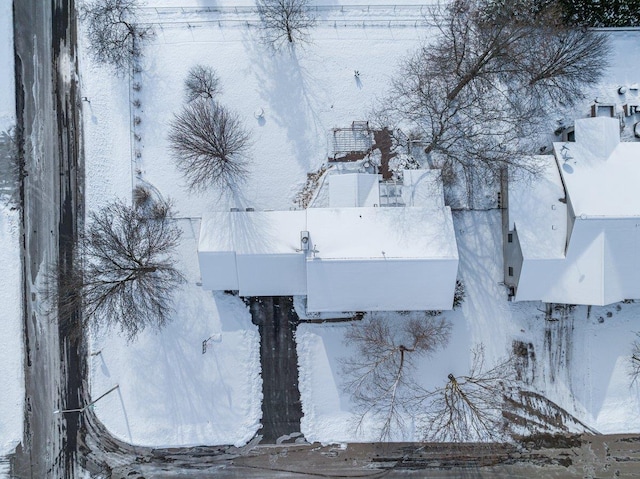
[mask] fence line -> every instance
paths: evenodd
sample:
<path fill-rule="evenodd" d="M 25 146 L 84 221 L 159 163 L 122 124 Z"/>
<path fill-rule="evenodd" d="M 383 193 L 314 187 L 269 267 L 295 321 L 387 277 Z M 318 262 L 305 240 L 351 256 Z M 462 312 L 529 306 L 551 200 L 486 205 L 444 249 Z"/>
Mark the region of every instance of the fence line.
<path fill-rule="evenodd" d="M 432 20 L 438 17 L 438 4 L 424 4 L 422 5 L 318 5 L 310 8 L 310 12 L 315 13 L 316 22 L 320 25 L 339 26 L 384 26 L 400 25 L 405 26 L 433 26 Z M 235 24 L 254 25 L 259 22 L 257 7 L 250 6 L 232 7 L 213 6 L 211 7 L 141 7 L 140 23 L 165 25 L 170 24 L 193 26 L 197 24 L 206 24 L 217 23 L 221 26 Z"/>

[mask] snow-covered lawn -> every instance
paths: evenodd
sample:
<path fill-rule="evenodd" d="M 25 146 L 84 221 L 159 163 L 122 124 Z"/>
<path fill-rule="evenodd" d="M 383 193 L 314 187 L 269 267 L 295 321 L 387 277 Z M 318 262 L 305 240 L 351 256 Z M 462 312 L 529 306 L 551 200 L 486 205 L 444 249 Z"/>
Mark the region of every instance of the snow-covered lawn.
<path fill-rule="evenodd" d="M 314 30 L 310 46 L 273 55 L 258 43 L 256 30 L 239 24 L 201 23 L 194 27 L 173 23 L 170 14 L 147 49 L 142 71 L 129 81 L 94 63 L 81 51 L 82 92 L 91 102 L 84 102 L 84 115 L 88 210 L 94 209 L 116 197 L 129 198 L 135 184 L 153 185 L 163 197 L 173 197 L 184 233 L 179 262 L 189 282 L 176 294 L 176 312 L 173 322 L 160 333 L 146 332 L 130 345 L 113 331 L 92 338 L 91 391 L 94 398 L 118 383 L 119 388 L 96 404 L 97 415 L 118 438 L 138 444 L 165 445 L 244 443 L 259 429 L 261 392 L 258 334 L 243 303 L 235 297 L 201 291 L 196 252 L 200 216 L 207 210 L 226 210 L 230 205 L 260 209 L 290 209 L 309 172 L 323 165 L 329 152 L 328 135 L 331 128 L 349 126 L 353 120 L 365 120 L 376 98 L 383 96 L 400 58 L 416 47 L 429 30 L 410 27 L 347 27 L 322 24 Z M 444 314 L 454 324 L 449 347 L 420 363 L 419 373 L 425 386 L 442 385 L 448 373 L 461 374 L 469 368 L 471 346 L 483 342 L 489 364 L 509 354 L 514 339 L 534 344 L 537 372 L 531 386 L 601 432 L 638 431 L 640 426 L 637 392 L 629 388 L 625 367 L 639 305 L 594 309 L 586 320 L 586 308 L 575 308 L 572 339 L 561 352 L 545 344 L 547 324 L 538 304 L 509 304 L 503 285 L 500 212 L 456 213 L 455 221 L 460 257 L 460 275 L 466 284 L 467 298 L 460 310 Z M 221 103 L 237 112 L 252 136 L 250 177 L 236 197 L 223 199 L 214 191 L 197 196 L 188 193 L 168 153 L 166 138 L 170 121 L 183 104 L 182 82 L 189 68 L 199 62 L 214 67 L 222 82 Z M 346 325 L 301 325 L 297 334 L 303 412 L 302 431 L 308 439 L 326 442 L 376 439 L 375 424 L 365 424 L 360 434 L 354 433 L 351 402 L 341 388 L 339 359 L 351 353 L 343 338 Z M 613 67 L 601 91 L 603 97 L 614 95 L 614 85 L 635 83 L 632 60 L 638 56 L 638 32 L 615 33 Z M 169 6 L 177 2 L 158 0 L 150 3 Z M 213 336 L 203 356 L 202 341 Z M 413 429 L 405 439 L 418 439 Z M 586 105 L 575 116 L 585 116 Z M 254 112 L 264 110 L 262 120 Z M 135 129 L 132 119 L 141 118 Z"/>
<path fill-rule="evenodd" d="M 259 337 L 246 306 L 239 298 L 222 294 L 213 296 L 195 284 L 199 276 L 196 252 L 197 223 L 182 219 L 184 235 L 180 250 L 180 263 L 189 282 L 175 294 L 176 318 L 159 334 L 147 330 L 129 345 L 122 336 L 112 333 L 93 338 L 91 369 L 91 389 L 94 398 L 117 384 L 119 388 L 96 403 L 95 410 L 98 416 L 116 436 L 131 443 L 155 446 L 217 444 L 244 444 L 257 432 L 261 415 L 262 384 L 259 374 Z M 208 339 L 206 353 L 202 352 L 203 341 Z"/>
<path fill-rule="evenodd" d="M 84 50 L 81 57 L 82 92 L 91 102 L 84 102 L 84 115 L 88 210 L 95 209 L 116 197 L 129 198 L 135 184 L 152 185 L 163 196 L 173 198 L 185 232 L 181 246 L 181 266 L 190 281 L 176 296 L 176 314 L 173 323 L 160 333 L 146 332 L 130 345 L 113 331 L 93 338 L 91 368 L 91 391 L 94 398 L 118 383 L 120 387 L 96 404 L 96 413 L 112 433 L 129 442 L 152 445 L 245 443 L 257 431 L 261 414 L 261 387 L 257 328 L 251 324 L 248 311 L 237 298 L 207 294 L 195 284 L 199 279 L 196 250 L 199 222 L 195 219 L 209 209 L 225 210 L 230 205 L 214 191 L 197 197 L 187 193 L 168 153 L 166 137 L 169 123 L 184 103 L 182 84 L 189 67 L 200 62 L 212 66 L 223 80 L 220 101 L 239 114 L 253 138 L 251 176 L 234 202 L 260 209 L 290 209 L 309 172 L 318 168 L 328 157 L 327 135 L 332 127 L 349 126 L 352 121 L 365 119 L 375 97 L 385 91 L 392 70 L 388 67 L 417 44 L 421 32 L 412 28 L 380 28 L 368 29 L 321 27 L 314 31 L 314 43 L 294 53 L 287 51 L 274 56 L 258 43 L 256 29 L 241 26 L 221 27 L 215 24 L 191 29 L 166 23 L 146 51 L 144 70 L 132 79 L 141 89 L 130 89 L 128 79 L 118 79 L 109 70 L 92 63 Z M 221 333 L 221 342 L 211 341 L 206 355 L 201 354 L 202 340 Z M 135 129 L 139 141 L 132 136 L 132 116 L 142 119 Z M 265 111 L 263 122 L 253 115 L 259 107 Z M 139 109 L 130 104 L 135 98 L 141 100 Z M 356 69 L 360 71 L 360 82 L 353 76 Z M 142 156 L 135 160 L 136 149 Z"/>
<path fill-rule="evenodd" d="M 592 309 L 588 320 L 586 307 L 574 309 L 572 327 L 566 327 L 570 322 L 547 322 L 544 318 L 544 307 L 538 303 L 512 303 L 507 301 L 507 293 L 502 281 L 502 246 L 500 234 L 501 220 L 499 211 L 484 212 L 459 212 L 454 215 L 460 258 L 459 275 L 466 285 L 466 300 L 459 310 L 442 314 L 454 325 L 447 348 L 420 362 L 416 372 L 423 386 L 430 388 L 444 385 L 448 373 L 466 374 L 471 364 L 470 348 L 479 343 L 484 344 L 486 361 L 489 366 L 512 353 L 512 340 L 532 343 L 536 357 L 534 378 L 531 385 L 524 388 L 543 394 L 589 426 L 602 433 L 637 432 L 640 428 L 640 398 L 637 387 L 631 387 L 628 375 L 629 359 L 634 332 L 639 330 L 640 304 L 622 304 Z M 337 442 L 374 441 L 378 439 L 380 425 L 367 420 L 361 430 L 357 430 L 351 413 L 353 409 L 348 392 L 341 389 L 342 378 L 339 359 L 352 355 L 351 345 L 344 344 L 345 325 L 302 324 L 297 333 L 300 375 L 300 388 L 303 406 L 302 432 L 308 440 L 326 443 Z M 397 440 L 421 440 L 418 430 L 409 428 L 404 436 L 396 436 Z M 397 314 L 394 319 L 396 325 L 406 319 Z M 553 338 L 550 344 L 546 339 L 548 333 Z"/>

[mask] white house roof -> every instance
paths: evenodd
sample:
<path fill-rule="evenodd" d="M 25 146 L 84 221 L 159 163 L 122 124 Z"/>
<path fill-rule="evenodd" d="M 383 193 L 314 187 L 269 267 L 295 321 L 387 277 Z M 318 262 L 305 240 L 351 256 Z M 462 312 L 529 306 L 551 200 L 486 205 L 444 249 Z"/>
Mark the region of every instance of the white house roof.
<path fill-rule="evenodd" d="M 518 233 L 523 259 L 516 295 L 517 300 L 539 300 L 559 303 L 604 305 L 627 299 L 640 298 L 640 193 L 636 184 L 640 174 L 640 143 L 619 142 L 619 120 L 600 117 L 576 121 L 576 142 L 554 144 L 556 172 L 549 166 L 541 178 L 530 186 L 509 185 L 509 218 Z M 560 176 L 567 194 L 567 207 L 554 200 L 561 190 Z"/>
<path fill-rule="evenodd" d="M 443 187 L 441 179 L 441 170 L 437 169 L 428 170 L 420 169 L 414 170 L 403 170 L 403 183 L 402 194 L 405 204 L 409 206 L 418 206 L 436 209 L 444 208 L 444 200 Z"/>
<path fill-rule="evenodd" d="M 635 219 L 631 218 L 610 220 L 606 219 L 590 219 L 584 220 L 577 218 L 575 224 L 565 259 L 548 259 L 524 260 L 516 295 L 516 300 L 541 300 L 547 302 L 577 304 L 605 305 L 628 299 L 640 298 L 640 256 L 637 245 L 640 244 L 640 230 Z"/>
<path fill-rule="evenodd" d="M 308 225 L 314 252 L 307 259 L 308 311 L 391 310 L 428 310 L 451 309 L 457 272 L 458 256 L 451 214 L 448 207 L 439 210 L 413 207 L 399 208 L 353 208 L 311 209 L 307 211 Z"/>
<path fill-rule="evenodd" d="M 234 289 L 244 296 L 307 295 L 308 311 L 439 310 L 452 308 L 458 262 L 458 256 L 451 211 L 436 199 L 436 207 L 375 207 L 316 208 L 300 211 L 258 212 L 219 212 L 209 214 L 202 222 L 199 250 L 202 284 L 205 289 Z M 309 232 L 308 249 L 302 249 L 301 232 Z"/>
<path fill-rule="evenodd" d="M 542 169 L 539 177 L 509 183 L 509 229 L 517 232 L 524 259 L 564 258 L 567 235 L 567 205 L 560 200 L 565 198 L 565 193 L 555 160 L 551 155 L 536 157 Z"/>
<path fill-rule="evenodd" d="M 362 259 L 367 258 L 384 259 L 394 258 L 401 259 L 424 258 L 457 258 L 457 251 L 451 215 L 448 207 L 438 210 L 414 207 L 394 208 L 366 208 L 314 208 L 307 210 L 307 223 L 313 246 L 318 252 L 314 255 L 320 259 Z"/>
<path fill-rule="evenodd" d="M 305 230 L 306 216 L 304 211 L 229 211 L 225 212 L 210 212 L 203 217 L 199 242 L 199 251 L 234 251 L 238 254 L 297 254 L 296 249 L 300 248 L 300 231 Z"/>
<path fill-rule="evenodd" d="M 619 120 L 611 118 L 597 117 L 592 118 L 576 120 L 576 142 L 554 143 L 554 150 L 561 174 L 576 217 L 619 217 L 640 216 L 640 196 L 638 192 L 638 180 L 640 176 L 640 142 L 619 142 Z"/>
<path fill-rule="evenodd" d="M 330 207 L 345 207 L 376 206 L 380 204 L 379 187 L 379 182 L 382 175 L 362 173 L 337 173 L 329 176 L 329 203 Z"/>
<path fill-rule="evenodd" d="M 300 250 L 300 233 L 306 229 L 306 216 L 304 211 L 260 211 L 242 212 L 212 212 L 202 219 L 199 245 L 199 258 L 203 288 L 215 290 L 224 289 L 239 290 L 241 295 L 250 296 L 303 294 L 306 290 L 306 276 L 304 262 L 304 255 Z"/>

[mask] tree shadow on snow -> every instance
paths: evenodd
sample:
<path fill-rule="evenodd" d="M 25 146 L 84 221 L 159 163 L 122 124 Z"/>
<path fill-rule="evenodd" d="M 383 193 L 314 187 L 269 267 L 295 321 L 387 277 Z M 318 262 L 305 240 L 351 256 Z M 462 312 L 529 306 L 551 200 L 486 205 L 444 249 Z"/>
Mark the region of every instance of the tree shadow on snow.
<path fill-rule="evenodd" d="M 268 106 L 267 116 L 274 119 L 275 123 L 286 130 L 288 141 L 292 144 L 297 160 L 308 171 L 316 158 L 314 145 L 321 141 L 326 141 L 327 130 L 322 124 L 317 113 L 321 100 L 317 95 L 320 85 L 317 79 L 313 78 L 301 63 L 295 46 L 286 46 L 277 52 L 268 48 L 248 36 L 244 41 L 244 46 L 254 68 L 251 72 L 258 78 L 259 94 Z"/>

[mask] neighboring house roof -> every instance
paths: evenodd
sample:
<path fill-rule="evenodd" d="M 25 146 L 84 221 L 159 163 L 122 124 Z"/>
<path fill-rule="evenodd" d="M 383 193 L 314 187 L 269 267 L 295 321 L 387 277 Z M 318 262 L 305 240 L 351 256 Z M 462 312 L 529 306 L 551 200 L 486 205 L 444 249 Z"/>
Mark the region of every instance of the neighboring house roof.
<path fill-rule="evenodd" d="M 567 204 L 560 201 L 566 197 L 564 189 L 555 159 L 550 155 L 535 157 L 541 169 L 539 176 L 510 183 L 508 195 L 510 230 L 516 230 L 524 259 L 534 259 L 564 258 L 567 235 Z"/>
<path fill-rule="evenodd" d="M 586 216 L 617 217 L 640 216 L 640 197 L 638 183 L 640 176 L 640 142 L 620 142 L 620 124 L 617 118 L 598 117 L 575 120 L 575 142 L 554 143 L 554 150 L 573 210 L 576 217 Z"/>
<path fill-rule="evenodd" d="M 307 295 L 307 307 L 310 312 L 397 310 L 422 310 L 451 309 L 458 265 L 458 257 L 451 211 L 443 205 L 441 198 L 434 198 L 430 205 L 419 207 L 399 207 L 393 208 L 365 207 L 315 208 L 302 211 L 241 212 L 217 212 L 206 215 L 201 224 L 199 258 L 203 288 L 215 290 L 238 290 L 242 296 Z M 304 249 L 300 239 L 303 232 L 309 233 L 308 249 Z M 350 185 L 357 189 L 361 183 L 369 184 L 367 179 L 358 179 Z"/>
<path fill-rule="evenodd" d="M 539 300 L 558 303 L 604 305 L 627 299 L 640 298 L 640 191 L 636 185 L 640 172 L 640 142 L 619 142 L 619 120 L 599 117 L 576 121 L 576 142 L 554 144 L 555 158 L 550 157 L 543 175 L 531 184 L 514 184 L 509 186 L 509 209 L 510 229 L 515 228 L 522 252 L 522 263 L 515 300 Z M 556 200 L 565 192 L 567 202 L 566 206 Z"/>

